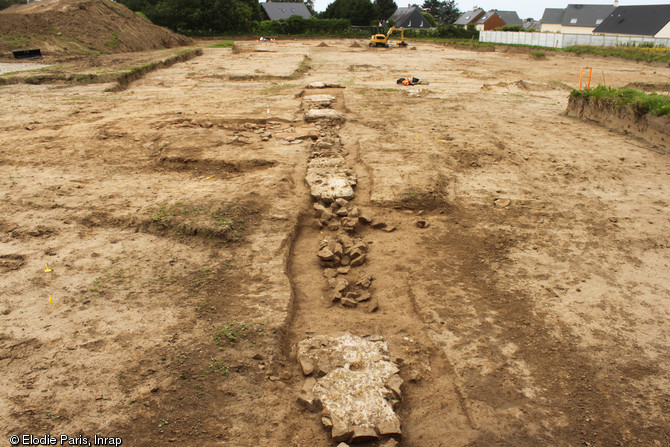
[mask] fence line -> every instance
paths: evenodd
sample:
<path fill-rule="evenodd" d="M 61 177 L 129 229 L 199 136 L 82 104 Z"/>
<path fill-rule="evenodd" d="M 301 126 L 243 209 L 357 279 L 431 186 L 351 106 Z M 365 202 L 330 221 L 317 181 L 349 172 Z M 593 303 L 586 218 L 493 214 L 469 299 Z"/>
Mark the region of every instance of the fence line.
<path fill-rule="evenodd" d="M 577 45 L 606 46 L 619 46 L 647 44 L 651 43 L 655 46 L 664 47 L 670 47 L 670 38 L 656 38 L 628 36 L 615 36 L 576 34 L 551 33 L 529 32 L 487 31 L 481 31 L 479 37 L 479 42 L 489 42 L 494 43 L 528 45 L 555 48 L 565 48 Z"/>

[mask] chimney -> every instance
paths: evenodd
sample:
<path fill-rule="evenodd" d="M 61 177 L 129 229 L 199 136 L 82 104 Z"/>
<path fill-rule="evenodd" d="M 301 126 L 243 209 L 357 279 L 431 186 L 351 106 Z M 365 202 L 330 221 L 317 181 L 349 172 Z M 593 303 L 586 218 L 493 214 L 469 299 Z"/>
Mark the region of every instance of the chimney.
<path fill-rule="evenodd" d="M 618 0 L 614 0 L 614 5 L 613 5 L 615 8 L 619 6 L 619 2 Z"/>

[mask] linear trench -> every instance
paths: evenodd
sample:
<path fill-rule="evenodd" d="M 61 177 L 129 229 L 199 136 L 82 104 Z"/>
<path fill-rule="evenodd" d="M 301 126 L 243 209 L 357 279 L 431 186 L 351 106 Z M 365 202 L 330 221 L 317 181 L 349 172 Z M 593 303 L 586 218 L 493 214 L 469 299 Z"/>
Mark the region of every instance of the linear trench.
<path fill-rule="evenodd" d="M 442 445 L 445 439 L 470 439 L 472 427 L 454 382 L 453 369 L 443 351 L 434 346 L 411 297 L 409 271 L 399 261 L 398 253 L 411 251 L 421 234 L 401 232 L 391 223 L 406 218 L 402 210 L 372 205 L 369 200 L 372 174 L 362 161 L 359 144 L 345 146 L 338 133 L 347 125 L 344 88 L 305 89 L 302 97 L 306 120 L 312 120 L 310 113 L 317 110 L 314 122 L 321 135 L 313 145 L 304 183 L 297 192 L 302 196 L 312 195 L 307 211 L 302 214 L 290 252 L 287 269 L 293 291 L 292 311 L 284 330 L 282 344 L 294 363 L 296 375 L 306 377 L 301 387 L 295 391 L 304 407 L 294 419 L 308 418 L 310 422 L 321 420 L 327 438 L 335 444 L 341 441 L 363 445 Z M 364 342 L 385 343 L 385 358 L 401 380 L 393 379 L 381 387 L 381 394 L 387 393 L 389 403 L 399 420 L 399 428 L 378 427 L 372 422 L 338 427 L 330 408 L 314 396 L 320 388 L 313 382 L 325 380 L 334 372 L 351 371 L 358 367 L 333 360 L 333 354 L 338 348 L 328 345 L 329 353 L 316 355 L 307 340 L 317 340 L 325 346 L 324 338 L 339 337 L 345 334 L 358 337 Z M 386 363 L 378 362 L 372 368 L 383 368 Z M 359 377 L 352 387 L 364 380 Z"/>

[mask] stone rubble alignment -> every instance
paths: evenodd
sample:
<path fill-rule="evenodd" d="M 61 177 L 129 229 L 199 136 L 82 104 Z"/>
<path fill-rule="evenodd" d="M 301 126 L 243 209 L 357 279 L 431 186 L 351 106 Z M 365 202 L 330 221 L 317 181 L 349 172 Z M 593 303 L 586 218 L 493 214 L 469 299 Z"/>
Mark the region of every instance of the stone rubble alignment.
<path fill-rule="evenodd" d="M 366 339 L 346 333 L 339 336 L 320 335 L 298 342 L 298 358 L 304 369 L 315 377 L 311 390 L 305 388 L 303 400 L 314 400 L 313 409 L 323 408 L 322 413 L 332 426 L 332 438 L 337 441 L 352 441 L 376 438 L 380 436 L 401 436 L 400 421 L 394 410 L 394 405 L 399 402 L 402 379 L 397 375 L 399 371 L 396 365 L 389 360 L 387 343 L 380 337 Z"/>

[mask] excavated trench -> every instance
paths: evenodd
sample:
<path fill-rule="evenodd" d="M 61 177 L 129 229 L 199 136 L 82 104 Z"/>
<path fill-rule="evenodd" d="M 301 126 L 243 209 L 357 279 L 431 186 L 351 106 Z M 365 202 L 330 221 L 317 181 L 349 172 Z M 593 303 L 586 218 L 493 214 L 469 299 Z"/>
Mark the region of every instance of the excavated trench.
<path fill-rule="evenodd" d="M 332 442 L 383 446 L 402 445 L 440 445 L 445 433 L 460 433 L 470 430 L 471 426 L 454 382 L 453 369 L 443 352 L 433 345 L 411 295 L 410 277 L 398 262 L 399 251 L 409 252 L 419 241 L 420 233 L 399 231 L 395 222 L 408 220 L 401 210 L 373 205 L 370 201 L 371 175 L 361 158 L 359 144 L 344 145 L 339 133 L 347 124 L 344 89 L 336 85 L 318 84 L 304 90 L 301 95 L 305 121 L 313 123 L 319 131 L 319 137 L 313 144 L 299 196 L 310 197 L 299 223 L 288 261 L 288 273 L 293 289 L 292 312 L 285 327 L 283 343 L 287 353 L 295 362 L 297 374 L 304 376 L 302 386 L 294 391 L 304 410 L 294 417 L 320 421 Z M 429 426 L 439 420 L 442 426 L 438 433 Z"/>

